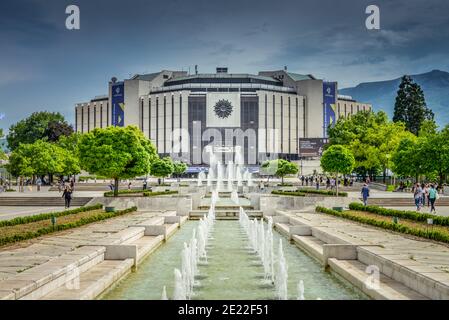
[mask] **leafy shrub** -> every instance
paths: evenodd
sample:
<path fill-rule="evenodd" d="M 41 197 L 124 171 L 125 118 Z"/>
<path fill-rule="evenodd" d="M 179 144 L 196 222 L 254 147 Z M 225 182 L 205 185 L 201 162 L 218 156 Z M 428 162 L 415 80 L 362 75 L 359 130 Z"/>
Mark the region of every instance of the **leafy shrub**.
<path fill-rule="evenodd" d="M 440 216 L 431 214 L 424 213 L 420 213 L 413 211 L 408 211 L 391 209 L 387 209 L 382 207 L 376 206 L 365 206 L 360 203 L 351 203 L 348 207 L 352 210 L 359 211 L 363 211 L 377 214 L 385 216 L 390 216 L 422 222 L 424 222 L 428 219 L 433 219 L 433 223 L 437 225 L 445 226 L 449 226 L 449 217 Z"/>
<path fill-rule="evenodd" d="M 381 220 L 377 220 L 374 218 L 370 218 L 356 215 L 349 212 L 341 212 L 334 210 L 322 207 L 316 207 L 316 211 L 319 212 L 354 221 L 398 232 L 412 235 L 433 240 L 449 243 L 449 232 L 443 232 L 439 230 L 414 228 L 403 225 L 396 223 Z"/>
<path fill-rule="evenodd" d="M 7 189 L 4 191 L 9 192 L 16 192 L 16 190 L 14 189 Z"/>
<path fill-rule="evenodd" d="M 274 190 L 270 193 L 277 195 L 297 196 L 305 197 L 305 193 L 303 193 L 296 191 L 288 191 Z"/>
<path fill-rule="evenodd" d="M 44 213 L 36 215 L 31 216 L 17 217 L 13 219 L 9 220 L 0 221 L 0 227 L 11 226 L 22 224 L 30 223 L 49 219 L 52 217 L 59 217 L 94 210 L 100 209 L 104 206 L 101 204 L 97 204 L 95 205 L 82 207 L 75 209 L 58 212 L 48 213 Z"/>
<path fill-rule="evenodd" d="M 391 192 L 395 190 L 395 185 L 388 185 L 386 189 L 386 191 Z"/>

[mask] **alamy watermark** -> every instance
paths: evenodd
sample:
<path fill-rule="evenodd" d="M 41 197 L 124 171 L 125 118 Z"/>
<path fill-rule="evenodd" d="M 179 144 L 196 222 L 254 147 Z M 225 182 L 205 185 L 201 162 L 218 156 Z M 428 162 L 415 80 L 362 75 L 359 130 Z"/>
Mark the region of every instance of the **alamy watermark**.
<path fill-rule="evenodd" d="M 368 30 L 379 30 L 380 28 L 380 8 L 376 5 L 370 5 L 366 8 L 365 13 L 369 15 L 366 19 L 365 21 L 365 25 Z"/>
<path fill-rule="evenodd" d="M 68 30 L 79 30 L 80 28 L 80 10 L 78 6 L 76 5 L 70 5 L 66 7 L 65 13 L 69 15 L 66 19 L 65 21 L 65 25 Z"/>

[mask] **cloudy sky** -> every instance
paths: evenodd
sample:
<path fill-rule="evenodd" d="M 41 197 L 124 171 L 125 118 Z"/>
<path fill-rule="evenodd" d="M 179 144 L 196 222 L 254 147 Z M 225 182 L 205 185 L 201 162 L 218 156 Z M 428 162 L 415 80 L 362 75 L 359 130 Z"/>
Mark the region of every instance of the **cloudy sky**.
<path fill-rule="evenodd" d="M 280 69 L 287 65 L 290 72 L 309 73 L 327 80 L 337 80 L 341 88 L 364 82 L 396 78 L 404 74 L 415 74 L 437 69 L 449 71 L 449 1 L 445 0 L 233 0 L 77 0 L 3 0 L 0 5 L 0 128 L 4 129 L 35 111 L 48 110 L 62 112 L 72 123 L 74 118 L 74 104 L 106 93 L 108 80 L 113 76 L 123 79 L 137 73 L 153 72 L 163 69 L 188 70 L 198 63 L 200 72 L 213 72 L 216 66 L 228 66 L 231 72 L 255 73 L 261 70 Z M 381 15 L 381 30 L 367 30 L 365 26 L 365 8 L 370 4 L 379 5 Z M 67 31 L 65 8 L 72 3 L 78 5 L 81 12 L 81 30 Z"/>

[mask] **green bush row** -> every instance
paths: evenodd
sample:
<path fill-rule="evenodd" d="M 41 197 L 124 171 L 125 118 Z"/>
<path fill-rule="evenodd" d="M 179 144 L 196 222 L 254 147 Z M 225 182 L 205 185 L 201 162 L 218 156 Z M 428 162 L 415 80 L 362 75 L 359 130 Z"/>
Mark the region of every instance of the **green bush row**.
<path fill-rule="evenodd" d="M 316 194 L 325 195 L 336 196 L 336 191 L 330 190 L 321 190 L 311 189 L 302 188 L 298 189 L 298 192 Z M 339 191 L 338 195 L 343 197 L 347 197 L 348 196 L 347 192 L 343 192 Z"/>
<path fill-rule="evenodd" d="M 315 211 L 319 212 L 332 215 L 338 217 L 343 218 L 362 223 L 398 232 L 412 235 L 428 239 L 449 243 L 449 233 L 442 232 L 437 230 L 429 229 L 425 230 L 417 228 L 413 228 L 396 223 L 391 222 L 387 221 L 380 221 L 373 218 L 364 217 L 355 215 L 347 212 L 341 212 L 334 210 L 322 207 L 317 207 Z"/>
<path fill-rule="evenodd" d="M 27 240 L 48 234 L 59 231 L 61 231 L 78 227 L 91 223 L 96 222 L 114 217 L 123 215 L 137 210 L 137 207 L 134 207 L 114 212 L 108 212 L 100 213 L 96 215 L 89 217 L 82 218 L 77 221 L 58 225 L 41 228 L 36 231 L 19 234 L 13 236 L 9 236 L 0 238 L 0 246 L 20 241 Z"/>
<path fill-rule="evenodd" d="M 296 196 L 299 196 L 304 197 L 305 195 L 305 193 L 303 193 L 296 191 L 286 191 L 278 190 L 274 190 L 270 193 L 274 194 L 279 195 Z"/>
<path fill-rule="evenodd" d="M 97 204 L 95 205 L 82 207 L 75 209 L 58 212 L 48 213 L 44 213 L 36 215 L 30 216 L 19 217 L 9 220 L 0 221 L 0 227 L 11 226 L 22 224 L 30 223 L 49 219 L 52 217 L 59 217 L 94 210 L 100 209 L 104 206 L 101 204 Z"/>
<path fill-rule="evenodd" d="M 143 195 L 145 197 L 149 197 L 161 195 L 178 194 L 178 191 L 173 191 L 167 190 L 169 191 L 153 192 L 144 192 Z"/>
<path fill-rule="evenodd" d="M 427 219 L 433 219 L 433 223 L 437 225 L 445 226 L 449 226 L 449 217 L 439 216 L 431 214 L 425 213 L 420 213 L 413 211 L 408 211 L 391 209 L 387 209 L 382 207 L 376 206 L 365 206 L 360 203 L 352 203 L 348 206 L 351 210 L 362 211 L 373 213 L 385 216 L 397 217 L 416 221 L 423 222 L 427 221 Z"/>
<path fill-rule="evenodd" d="M 171 194 L 178 193 L 178 191 L 171 191 L 169 190 L 157 192 L 153 192 L 150 190 L 119 190 L 118 193 L 119 195 L 134 194 L 143 194 L 143 196 L 154 196 L 167 194 Z M 104 197 L 112 197 L 114 196 L 114 192 L 113 191 L 109 191 L 104 193 Z"/>
<path fill-rule="evenodd" d="M 94 180 L 94 179 L 101 180 L 106 180 L 111 179 L 103 176 L 98 176 L 92 175 L 94 176 L 80 176 L 78 177 L 78 181 L 81 182 L 88 181 L 89 179 Z"/>

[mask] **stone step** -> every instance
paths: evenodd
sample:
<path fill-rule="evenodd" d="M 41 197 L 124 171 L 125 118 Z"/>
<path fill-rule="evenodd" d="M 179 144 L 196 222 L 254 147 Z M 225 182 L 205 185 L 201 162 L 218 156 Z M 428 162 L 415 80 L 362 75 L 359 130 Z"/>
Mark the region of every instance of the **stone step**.
<path fill-rule="evenodd" d="M 411 259 L 405 255 L 397 255 L 393 257 L 390 252 L 382 248 L 376 247 L 362 247 L 357 247 L 357 255 L 359 261 L 367 265 L 376 265 L 381 273 L 401 283 L 425 296 L 435 300 L 449 300 L 449 273 Z"/>
<path fill-rule="evenodd" d="M 254 207 L 250 205 L 239 205 L 235 204 L 237 205 L 216 205 L 215 208 L 217 210 L 239 210 L 240 206 L 241 207 L 246 210 L 254 210 Z M 210 206 L 211 205 L 201 205 L 197 207 L 200 210 L 209 210 Z"/>
<path fill-rule="evenodd" d="M 62 286 L 54 290 L 40 299 L 45 300 L 90 300 L 94 299 L 117 281 L 130 272 L 134 263 L 133 259 L 126 259 L 124 260 L 105 260 L 83 273 L 79 275 L 79 280 L 76 279 L 70 283 Z"/>
<path fill-rule="evenodd" d="M 216 209 L 215 214 L 216 219 L 221 220 L 237 220 L 239 217 L 239 210 L 217 210 Z M 192 220 L 198 220 L 207 214 L 209 212 L 206 210 L 192 210 L 189 214 L 189 219 Z M 263 217 L 263 212 L 258 210 L 245 210 L 245 211 L 250 218 L 257 218 L 259 219 Z"/>
<path fill-rule="evenodd" d="M 62 197 L 7 197 L 0 197 L 0 206 L 39 206 L 58 207 L 58 206 L 65 207 L 65 202 Z M 71 202 L 71 206 L 83 206 L 92 200 L 92 197 L 74 197 Z"/>
<path fill-rule="evenodd" d="M 323 248 L 324 242 L 312 236 L 306 236 L 292 235 L 292 240 L 296 246 L 310 254 L 313 257 L 323 264 L 324 263 Z"/>
<path fill-rule="evenodd" d="M 145 236 L 131 243 L 137 245 L 137 264 L 138 264 L 143 261 L 146 256 L 153 252 L 162 244 L 164 240 L 164 236 L 163 235 L 160 235 L 156 236 Z"/>
<path fill-rule="evenodd" d="M 90 269 L 104 260 L 105 247 L 99 246 L 85 246 L 76 249 L 35 267 L 31 268 L 0 282 L 0 291 L 6 292 L 10 292 L 14 294 L 14 299 L 39 299 L 59 287 L 71 281 L 78 275 Z"/>
<path fill-rule="evenodd" d="M 357 260 L 339 260 L 331 257 L 328 262 L 332 270 L 348 280 L 360 290 L 372 298 L 379 300 L 427 300 L 426 297 L 413 290 L 401 283 L 381 273 L 379 275 L 379 281 L 378 286 L 367 287 L 367 283 L 370 284 L 369 280 L 372 275 L 366 272 L 368 265 L 365 264 Z"/>

